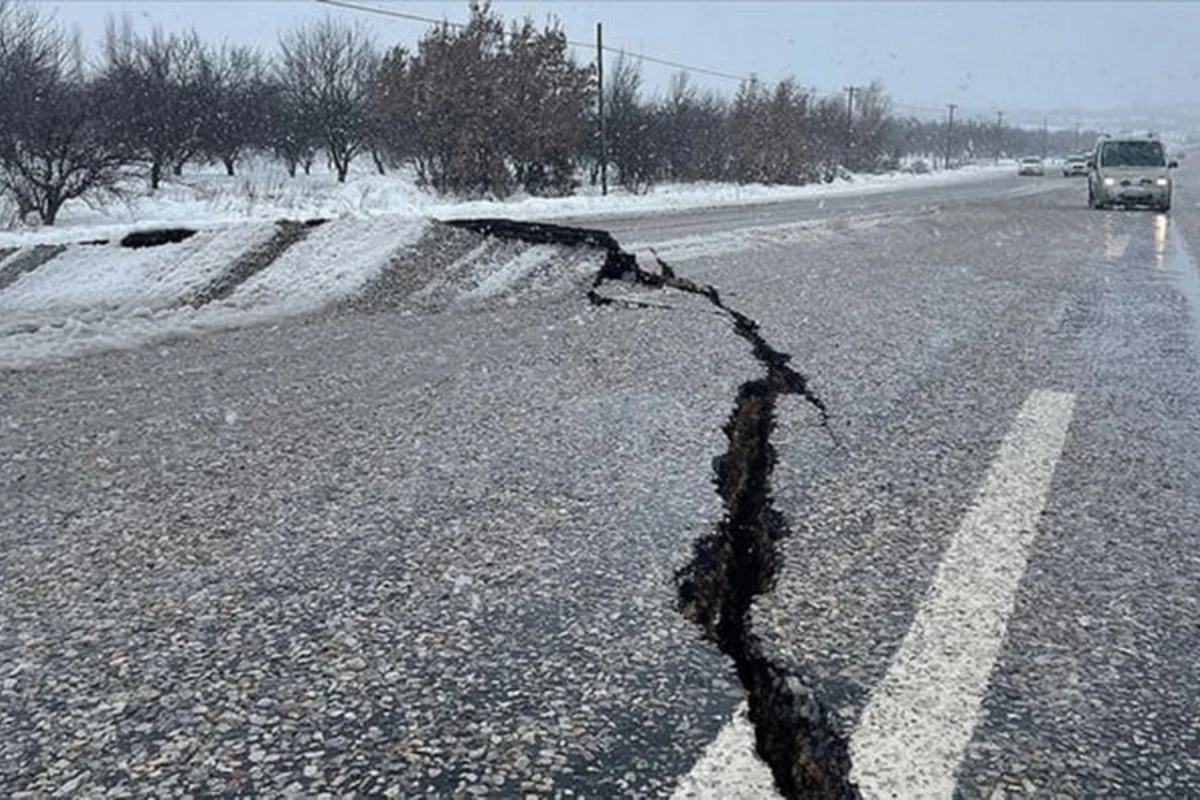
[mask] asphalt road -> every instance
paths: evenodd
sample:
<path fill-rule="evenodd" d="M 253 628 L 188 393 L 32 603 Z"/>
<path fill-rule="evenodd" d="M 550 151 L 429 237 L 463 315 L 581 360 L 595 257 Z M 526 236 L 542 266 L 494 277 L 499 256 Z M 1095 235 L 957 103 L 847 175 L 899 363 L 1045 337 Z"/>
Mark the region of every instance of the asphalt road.
<path fill-rule="evenodd" d="M 795 289 L 757 307 L 758 317 L 814 374 L 841 426 L 844 450 L 829 444 L 802 415 L 780 427 L 782 465 L 775 479 L 781 509 L 794 517 L 795 534 L 784 546 L 785 565 L 775 591 L 754 619 L 779 661 L 811 679 L 853 744 L 859 783 L 871 796 L 1054 797 L 1200 797 L 1200 706 L 1195 665 L 1200 645 L 1200 409 L 1197 265 L 1187 246 L 1200 233 L 1195 168 L 1180 171 L 1172 217 L 1141 211 L 1096 212 L 1084 208 L 1080 186 L 1016 201 L 968 202 L 808 254 Z M 1031 414 L 1051 424 L 1056 401 L 1066 439 L 1048 423 L 1023 439 L 1029 464 L 1002 458 Z M 766 279 L 784 265 L 767 259 L 742 268 L 745 280 Z M 806 301 L 799 313 L 792 299 L 801 291 Z"/>
<path fill-rule="evenodd" d="M 998 199 L 1023 197 L 1044 192 L 1048 184 L 1013 175 L 988 176 L 985 180 L 938 186 L 899 186 L 885 191 L 873 186 L 868 194 L 844 195 L 760 203 L 722 208 L 703 208 L 657 215 L 608 215 L 596 217 L 575 217 L 562 220 L 562 224 L 605 228 L 624 243 L 660 243 L 668 240 L 692 236 L 706 236 L 755 227 L 766 227 L 911 210 L 934 209 L 944 205 L 976 200 L 985 195 Z"/>
<path fill-rule="evenodd" d="M 667 796 L 722 729 L 743 694 L 728 662 L 675 611 L 674 573 L 723 513 L 710 479 L 735 391 L 759 369 L 725 322 L 692 300 L 661 292 L 667 310 L 589 306 L 580 288 L 518 305 L 428 315 L 337 313 L 0 375 L 0 793 L 67 796 L 130 795 Z M 780 410 L 773 492 L 792 529 L 773 593 L 759 600 L 752 622 L 775 662 L 809 681 L 859 758 L 854 776 L 868 796 L 886 796 L 891 785 L 971 797 L 1200 795 L 1200 704 L 1195 666 L 1200 644 L 1200 276 L 1187 244 L 1200 239 L 1198 172 L 1189 162 L 1180 172 L 1173 215 L 1085 209 L 1079 180 L 1004 178 L 946 189 L 603 222 L 621 239 L 660 244 L 733 229 L 813 222 L 805 235 L 673 262 L 677 273 L 712 283 L 806 374 L 831 411 L 833 435 L 792 398 Z M 897 767 L 887 767 L 889 733 L 932 744 Z M 962 598 L 984 625 L 963 628 Z M 914 619 L 935 647 L 912 642 Z"/>

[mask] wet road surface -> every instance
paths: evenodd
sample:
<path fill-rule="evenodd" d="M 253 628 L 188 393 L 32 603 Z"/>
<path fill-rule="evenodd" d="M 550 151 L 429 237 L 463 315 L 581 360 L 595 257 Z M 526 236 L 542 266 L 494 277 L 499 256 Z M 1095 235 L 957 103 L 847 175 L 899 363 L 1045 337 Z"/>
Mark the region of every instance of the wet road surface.
<path fill-rule="evenodd" d="M 723 729 L 743 695 L 730 665 L 675 609 L 674 573 L 723 513 L 710 479 L 737 386 L 758 372 L 745 346 L 703 304 L 662 292 L 663 310 L 589 306 L 584 288 L 517 304 L 429 315 L 336 313 L 2 375 L 0 392 L 0 786 L 6 794 L 243 794 L 439 796 L 668 796 Z M 809 681 L 857 756 L 854 776 L 866 796 L 1187 796 L 1200 793 L 1200 713 L 1194 664 L 1200 643 L 1200 326 L 1200 278 L 1189 242 L 1200 242 L 1199 190 L 1185 166 L 1172 214 L 1086 210 L 1081 182 L 1051 177 L 788 205 L 603 222 L 622 240 L 656 245 L 679 274 L 713 284 L 808 376 L 832 413 L 832 437 L 807 406 L 788 398 L 780 408 L 773 492 L 791 527 L 774 593 L 760 599 L 752 622 L 774 662 Z M 724 240 L 706 253 L 703 237 L 807 222 L 784 235 Z M 901 724 L 928 746 L 897 762 L 886 748 Z M 955 704 L 951 715 L 925 714 L 930 698 Z"/>

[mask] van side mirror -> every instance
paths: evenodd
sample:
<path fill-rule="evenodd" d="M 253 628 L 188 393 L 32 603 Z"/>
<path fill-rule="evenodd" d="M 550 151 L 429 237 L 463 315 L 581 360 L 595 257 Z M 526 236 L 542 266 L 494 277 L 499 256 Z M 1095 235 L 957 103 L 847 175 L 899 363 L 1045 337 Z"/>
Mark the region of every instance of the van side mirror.
<path fill-rule="evenodd" d="M 1168 169 L 1174 169 L 1178 168 L 1179 165 L 1177 161 L 1173 160 L 1168 163 Z"/>
<path fill-rule="evenodd" d="M 1095 169 L 1096 165 L 1096 163 L 1094 159 L 1088 159 L 1087 164 L 1088 169 Z"/>

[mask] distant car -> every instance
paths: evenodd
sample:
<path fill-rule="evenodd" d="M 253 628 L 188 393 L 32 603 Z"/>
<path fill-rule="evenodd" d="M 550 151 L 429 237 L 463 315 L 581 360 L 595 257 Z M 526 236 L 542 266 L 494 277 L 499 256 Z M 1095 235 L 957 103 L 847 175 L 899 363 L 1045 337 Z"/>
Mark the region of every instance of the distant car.
<path fill-rule="evenodd" d="M 1087 158 L 1083 156 L 1069 156 L 1064 163 L 1062 173 L 1064 177 L 1081 176 L 1088 175 Z"/>
<path fill-rule="evenodd" d="M 1101 138 L 1088 164 L 1088 199 L 1090 207 L 1099 209 L 1118 204 L 1124 206 L 1149 206 L 1163 212 L 1171 210 L 1172 181 L 1169 171 L 1178 166 L 1176 161 L 1167 162 L 1162 142 L 1153 137 Z"/>
<path fill-rule="evenodd" d="M 1018 165 L 1018 175 L 1025 176 L 1044 176 L 1045 173 L 1043 159 L 1036 157 L 1027 157 L 1021 159 Z"/>

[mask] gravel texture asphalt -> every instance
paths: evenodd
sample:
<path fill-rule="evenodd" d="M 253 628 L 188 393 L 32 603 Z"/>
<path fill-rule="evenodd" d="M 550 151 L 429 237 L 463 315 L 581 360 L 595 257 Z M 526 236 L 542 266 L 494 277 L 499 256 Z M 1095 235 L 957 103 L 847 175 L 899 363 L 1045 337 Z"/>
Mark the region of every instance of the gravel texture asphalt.
<path fill-rule="evenodd" d="M 656 317 L 597 309 L 571 294 L 517 311 L 479 310 L 429 316 L 337 315 L 79 361 L 60 368 L 13 373 L 4 380 L 2 452 L 4 548 L 0 763 L 4 789 L 86 794 L 110 786 L 166 792 L 472 794 L 545 793 L 662 794 L 712 735 L 739 695 L 728 667 L 675 611 L 671 572 L 720 507 L 708 483 L 709 463 L 732 392 L 731 367 L 749 361 L 713 318 L 697 315 L 668 331 Z"/>
<path fill-rule="evenodd" d="M 0 793 L 17 796 L 668 796 L 744 696 L 729 663 L 677 613 L 673 574 L 723 513 L 710 476 L 736 389 L 759 370 L 726 322 L 694 297 L 614 287 L 670 308 L 591 307 L 585 299 L 587 278 L 573 259 L 573 279 L 471 304 L 403 304 L 381 295 L 315 316 L 0 374 Z M 795 397 L 781 400 L 774 493 L 792 528 L 774 593 L 760 598 L 751 621 L 773 660 L 811 681 L 847 736 L 896 649 L 1008 425 L 1033 388 L 1074 392 L 1078 405 L 975 734 L 958 774 L 961 796 L 1189 796 L 1200 792 L 1200 711 L 1194 666 L 1200 628 L 1198 363 L 1200 276 L 1186 246 L 1200 231 L 1185 168 L 1169 225 L 1152 213 L 1087 211 L 1080 183 L 1064 179 L 1000 180 L 943 194 L 874 195 L 863 208 L 813 206 L 814 234 L 672 264 L 680 274 L 720 286 L 723 300 L 757 319 L 770 343 L 790 354 L 832 411 L 834 438 Z M 648 242 L 787 221 L 784 204 L 748 217 L 745 209 L 613 224 L 618 239 Z"/>
<path fill-rule="evenodd" d="M 973 737 L 957 774 L 961 797 L 1200 797 L 1200 716 L 1195 667 L 1200 645 L 1200 460 L 1199 272 L 1187 246 L 1200 199 L 1185 170 L 1178 183 L 1173 217 L 1141 211 L 1094 212 L 1084 208 L 1080 186 L 1021 199 L 970 203 L 917 217 L 885 234 L 887 248 L 846 241 L 856 259 L 812 252 L 802 280 L 808 311 L 798 318 L 787 289 L 765 292 L 755 311 L 782 348 L 802 356 L 841 423 L 844 451 L 811 432 L 803 409 L 780 421 L 781 463 L 774 478 L 780 507 L 793 518 L 795 533 L 781 547 L 785 564 L 773 594 L 761 600 L 753 621 L 776 661 L 814 680 L 848 736 L 906 633 L 947 546 L 1017 411 L 1035 389 L 1066 391 L 1076 396 L 1075 413 Z M 771 261 L 746 263 L 746 282 L 770 281 Z"/>

